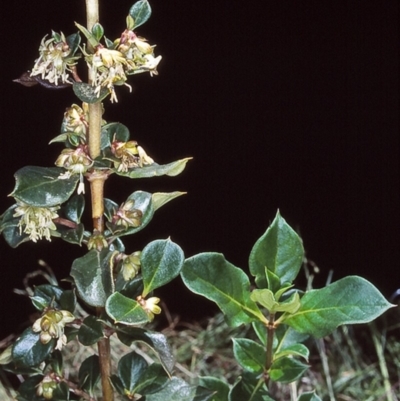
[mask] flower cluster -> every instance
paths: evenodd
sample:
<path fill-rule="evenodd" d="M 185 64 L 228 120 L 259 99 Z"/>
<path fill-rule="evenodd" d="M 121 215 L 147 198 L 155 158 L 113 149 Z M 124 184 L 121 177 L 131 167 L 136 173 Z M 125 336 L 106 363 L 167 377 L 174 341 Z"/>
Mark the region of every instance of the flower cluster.
<path fill-rule="evenodd" d="M 88 104 L 83 102 L 82 108 L 75 104 L 65 110 L 62 126 L 62 132 L 67 134 L 73 135 L 81 140 L 81 143 L 85 143 L 88 130 L 88 116 L 89 118 Z"/>
<path fill-rule="evenodd" d="M 39 333 L 40 331 L 40 340 L 43 344 L 47 344 L 51 339 L 58 339 L 55 349 L 61 350 L 63 345 L 66 345 L 67 339 L 64 333 L 64 328 L 66 324 L 74 321 L 75 319 L 74 315 L 70 311 L 62 310 L 48 309 L 41 318 L 37 319 L 34 323 L 32 329 L 34 332 Z"/>
<path fill-rule="evenodd" d="M 141 254 L 140 250 L 135 252 L 129 255 L 125 255 L 123 259 L 122 265 L 121 269 L 122 275 L 125 281 L 128 281 L 134 278 L 139 272 L 141 267 L 141 263 L 140 258 Z"/>
<path fill-rule="evenodd" d="M 61 206 L 45 207 L 36 207 L 28 205 L 20 201 L 17 201 L 17 206 L 13 215 L 13 217 L 20 217 L 18 225 L 20 231 L 20 235 L 24 233 L 29 235 L 29 239 L 35 242 L 44 237 L 49 241 L 51 241 L 51 235 L 52 231 L 56 231 L 56 226 L 53 221 L 55 219 L 59 217 L 56 212 Z"/>
<path fill-rule="evenodd" d="M 145 165 L 149 165 L 154 163 L 154 160 L 146 154 L 145 150 L 140 146 L 138 146 L 136 141 L 121 142 L 119 141 L 114 141 L 111 145 L 111 151 L 118 160 L 114 161 L 115 166 L 119 172 L 127 172 L 131 168 L 142 167 Z"/>
<path fill-rule="evenodd" d="M 149 71 L 151 75 L 158 75 L 157 68 L 162 56 L 154 57 L 154 46 L 149 45 L 144 38 L 138 37 L 132 30 L 126 29 L 122 34 L 120 38 L 115 41 L 113 48 L 107 48 L 100 44 L 95 49 L 93 54 L 85 52 L 85 59 L 89 67 L 92 84 L 95 88 L 95 93 L 99 98 L 102 89 L 106 88 L 109 92 L 111 96 L 111 102 L 118 101 L 114 88 L 114 86 L 126 85 L 131 89 L 130 85 L 126 83 L 128 75 Z"/>
<path fill-rule="evenodd" d="M 158 305 L 159 301 L 160 303 L 160 298 L 156 297 L 151 297 L 147 300 L 145 299 L 141 296 L 140 295 L 137 299 L 138 302 L 147 314 L 151 322 L 154 318 L 155 313 L 156 314 L 160 314 L 162 310 L 161 309 Z"/>
<path fill-rule="evenodd" d="M 88 153 L 87 145 L 80 145 L 75 149 L 67 148 L 63 150 L 57 159 L 55 163 L 56 166 L 65 168 L 67 171 L 59 176 L 59 179 L 69 179 L 73 175 L 80 175 L 80 183 L 78 187 L 78 194 L 84 193 L 83 174 L 93 165 L 93 161 L 90 157 Z"/>
<path fill-rule="evenodd" d="M 139 209 L 135 209 L 134 206 L 135 201 L 132 199 L 130 199 L 126 202 L 121 204 L 121 205 L 115 213 L 112 218 L 112 224 L 126 228 L 135 227 L 139 227 L 141 224 L 142 213 Z"/>
<path fill-rule="evenodd" d="M 57 383 L 54 379 L 47 375 L 46 375 L 41 382 L 37 385 L 36 394 L 36 395 L 40 397 L 43 396 L 43 398 L 47 400 L 51 400 L 53 397 L 53 393 L 54 391 L 57 387 Z"/>
<path fill-rule="evenodd" d="M 75 65 L 80 56 L 75 56 L 72 52 L 63 33 L 59 34 L 53 31 L 51 39 L 47 39 L 47 34 L 42 40 L 39 49 L 40 56 L 36 61 L 31 73 L 31 76 L 36 76 L 40 75 L 42 79 L 44 79 L 58 86 L 60 80 L 62 83 L 71 83 L 68 72 L 71 72 L 71 68 Z"/>

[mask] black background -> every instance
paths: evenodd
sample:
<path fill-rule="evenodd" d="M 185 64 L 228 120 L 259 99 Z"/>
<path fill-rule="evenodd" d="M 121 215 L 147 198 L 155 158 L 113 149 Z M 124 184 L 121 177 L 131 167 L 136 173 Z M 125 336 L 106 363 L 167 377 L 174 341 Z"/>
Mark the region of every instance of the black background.
<path fill-rule="evenodd" d="M 133 136 L 159 164 L 190 156 L 195 157 L 179 177 L 129 181 L 112 176 L 107 185 L 106 196 L 120 202 L 136 189 L 152 191 L 188 191 L 187 195 L 172 202 L 160 210 L 147 228 L 126 242 L 128 253 L 140 249 L 150 240 L 169 236 L 183 248 L 187 256 L 204 251 L 220 251 L 234 264 L 247 270 L 247 258 L 252 246 L 274 217 L 278 207 L 284 218 L 302 235 L 307 254 L 321 269 L 315 285 L 323 285 L 330 269 L 334 269 L 334 280 L 353 273 L 370 279 L 387 297 L 400 286 L 399 262 L 398 67 L 398 1 L 375 1 L 212 1 L 152 0 L 153 17 L 137 32 L 156 45 L 156 55 L 163 55 L 158 78 L 147 74 L 133 77 L 134 94 L 129 94 L 127 88 L 118 88 L 119 105 L 106 102 L 105 120 L 125 123 Z M 52 166 L 62 146 L 46 144 L 59 132 L 63 111 L 76 100 L 70 91 L 47 91 L 41 87 L 25 88 L 11 81 L 32 67 L 41 38 L 52 30 L 75 33 L 74 21 L 85 24 L 84 1 L 41 0 L 37 2 L 7 2 L 2 5 L 1 120 L 1 211 L 13 203 L 7 196 L 14 187 L 14 171 L 25 165 Z M 23 275 L 37 268 L 37 259 L 45 259 L 61 278 L 67 275 L 73 259 L 83 254 L 86 249 L 72 246 L 55 239 L 51 243 L 25 244 L 13 250 L 0 240 L 2 309 L 1 314 L 1 333 L 13 331 L 32 310 L 29 302 L 12 294 L 12 288 L 22 286 Z M 171 310 L 189 319 L 213 313 L 213 306 L 186 291 L 178 282 L 160 291 Z M 131 1 L 102 1 L 100 17 L 108 38 L 117 38 L 123 29 Z"/>

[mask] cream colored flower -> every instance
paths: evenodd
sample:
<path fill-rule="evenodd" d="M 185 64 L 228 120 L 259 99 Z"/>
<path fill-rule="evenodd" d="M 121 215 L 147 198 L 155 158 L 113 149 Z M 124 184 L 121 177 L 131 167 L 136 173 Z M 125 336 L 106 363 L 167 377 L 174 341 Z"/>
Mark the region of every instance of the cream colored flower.
<path fill-rule="evenodd" d="M 68 71 L 71 71 L 71 67 L 75 65 L 80 56 L 73 56 L 63 33 L 58 34 L 53 32 L 51 39 L 47 39 L 47 34 L 42 40 L 39 49 L 40 57 L 36 60 L 30 76 L 35 76 L 40 75 L 42 79 L 44 79 L 56 85 L 61 81 L 61 83 L 70 83 Z"/>
<path fill-rule="evenodd" d="M 20 201 L 17 201 L 17 206 L 13 215 L 13 217 L 20 217 L 18 225 L 21 234 L 24 233 L 29 235 L 29 239 L 35 242 L 43 237 L 49 241 L 51 241 L 51 232 L 56 230 L 57 228 L 53 221 L 55 219 L 59 217 L 56 212 L 61 206 L 45 207 L 38 207 L 30 206 Z"/>
<path fill-rule="evenodd" d="M 57 339 L 57 341 L 55 349 L 61 350 L 63 345 L 66 345 L 67 339 L 64 333 L 64 328 L 66 324 L 74 321 L 75 319 L 74 315 L 70 311 L 62 310 L 48 309 L 44 315 L 35 321 L 32 327 L 32 330 L 37 333 L 40 332 L 40 340 L 43 344 L 47 344 L 51 339 Z"/>
<path fill-rule="evenodd" d="M 156 297 L 151 297 L 147 300 L 145 299 L 141 296 L 140 295 L 137 299 L 138 302 L 147 314 L 151 322 L 154 318 L 155 313 L 156 314 L 160 314 L 162 310 L 158 305 L 159 301 L 160 303 L 160 298 Z"/>

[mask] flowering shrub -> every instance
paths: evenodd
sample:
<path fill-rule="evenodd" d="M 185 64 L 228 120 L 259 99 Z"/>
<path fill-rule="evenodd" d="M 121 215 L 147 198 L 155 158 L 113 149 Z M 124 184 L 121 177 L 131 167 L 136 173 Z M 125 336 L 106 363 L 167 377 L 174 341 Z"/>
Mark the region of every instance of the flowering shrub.
<path fill-rule="evenodd" d="M 0 231 L 9 245 L 15 248 L 27 241 L 50 240 L 55 237 L 72 244 L 87 247 L 87 253 L 72 261 L 69 279 L 72 288 L 66 290 L 55 281 L 39 285 L 32 290 L 31 299 L 40 316 L 0 357 L 4 369 L 24 378 L 18 389 L 18 401 L 67 400 L 112 401 L 116 392 L 125 400 L 169 401 L 269 401 L 274 400 L 270 384 L 274 381 L 287 383 L 297 380 L 307 368 L 308 350 L 302 341 L 309 335 L 321 337 L 343 324 L 369 322 L 391 307 L 374 286 L 360 277 L 348 277 L 319 290 L 303 292 L 293 287 L 304 258 L 302 241 L 278 213 L 268 230 L 255 244 L 250 254 L 249 265 L 254 284 L 252 289 L 248 276 L 240 269 L 229 263 L 221 254 L 205 253 L 186 258 L 182 249 L 169 239 L 153 241 L 140 250 L 127 251 L 122 237 L 142 231 L 153 218 L 157 210 L 184 192 L 150 193 L 138 190 L 133 192 L 120 204 L 104 197 L 104 184 L 113 175 L 131 179 L 178 175 L 183 171 L 190 157 L 159 166 L 130 135 L 129 129 L 121 123 L 105 122 L 102 101 L 117 102 L 117 86 L 128 86 L 128 76 L 144 72 L 155 75 L 162 56 L 155 56 L 154 46 L 138 35 L 137 30 L 152 15 L 148 0 L 140 0 L 131 7 L 122 35 L 113 41 L 107 39 L 99 21 L 96 1 L 88 0 L 88 27 L 76 24 L 80 32 L 68 36 L 54 32 L 41 40 L 38 57 L 31 72 L 23 74 L 17 81 L 26 86 L 39 84 L 47 88 L 72 88 L 81 104 L 73 104 L 64 112 L 60 133 L 49 142 L 64 145 L 53 167 L 26 166 L 17 171 L 15 187 L 11 194 L 15 202 L 0 218 Z M 173 376 L 174 359 L 164 335 L 148 328 L 148 324 L 161 313 L 160 300 L 153 292 L 179 276 L 191 291 L 204 296 L 218 305 L 231 325 L 252 324 L 259 341 L 243 338 L 233 339 L 234 354 L 244 372 L 232 386 L 222 378 L 202 377 L 194 384 Z M 98 354 L 85 358 L 72 380 L 63 368 L 63 346 L 76 337 L 83 346 L 97 345 Z M 143 356 L 133 351 L 121 357 L 115 370 L 111 370 L 110 341 L 112 335 L 126 345 L 141 342 L 157 355 L 159 363 L 149 364 Z M 85 205 L 84 193 L 90 185 L 92 228 L 85 227 L 82 221 Z M 78 74 L 78 63 L 83 59 L 88 67 L 88 82 L 83 82 Z M 320 398 L 315 393 L 300 394 L 299 401 L 316 401 Z M 81 33 L 88 43 L 81 44 Z"/>

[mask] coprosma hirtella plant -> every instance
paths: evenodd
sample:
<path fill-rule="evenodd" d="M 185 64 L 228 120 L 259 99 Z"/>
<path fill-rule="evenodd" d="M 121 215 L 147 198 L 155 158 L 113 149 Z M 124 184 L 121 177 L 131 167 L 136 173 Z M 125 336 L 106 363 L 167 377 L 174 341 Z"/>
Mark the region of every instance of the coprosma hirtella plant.
<path fill-rule="evenodd" d="M 116 396 L 126 400 L 167 401 L 274 401 L 270 386 L 272 381 L 287 383 L 297 380 L 307 368 L 308 350 L 302 341 L 309 336 L 323 337 L 341 324 L 369 322 L 391 307 L 374 286 L 360 277 L 347 277 L 324 288 L 303 293 L 292 286 L 304 258 L 302 241 L 278 213 L 267 231 L 255 244 L 249 258 L 250 273 L 254 277 L 255 288 L 251 290 L 249 277 L 218 253 L 203 253 L 186 259 L 181 248 L 169 239 L 152 241 L 141 250 L 127 251 L 121 238 L 144 229 L 159 208 L 184 192 L 152 193 L 136 190 L 121 205 L 104 197 L 104 186 L 112 174 L 131 179 L 181 174 L 190 157 L 162 165 L 157 164 L 135 140 L 131 139 L 129 129 L 121 123 L 107 122 L 103 119 L 105 101 L 117 102 L 117 86 L 130 88 L 128 77 L 145 71 L 155 76 L 162 56 L 155 56 L 155 47 L 138 35 L 138 30 L 151 16 L 151 8 L 147 0 L 139 0 L 130 8 L 123 33 L 113 41 L 107 38 L 100 23 L 97 0 L 86 0 L 87 26 L 76 23 L 77 32 L 67 36 L 54 31 L 42 39 L 37 58 L 31 71 L 24 74 L 16 81 L 26 86 L 41 85 L 46 88 L 71 88 L 80 102 L 67 108 L 63 116 L 60 134 L 50 141 L 64 146 L 55 162 L 56 167 L 25 166 L 15 173 L 15 186 L 10 196 L 16 201 L 0 218 L 0 230 L 8 244 L 15 248 L 25 242 L 57 237 L 71 244 L 87 247 L 87 254 L 72 261 L 68 289 L 61 287 L 57 281 L 36 286 L 29 297 L 41 316 L 3 352 L 0 359 L 4 369 L 23 379 L 17 390 L 18 401 L 63 400 L 113 401 Z M 221 378 L 201 377 L 195 385 L 173 376 L 174 358 L 165 336 L 147 326 L 161 310 L 160 299 L 152 293 L 179 275 L 189 289 L 216 302 L 231 325 L 252 324 L 259 341 L 242 338 L 233 339 L 234 355 L 245 371 L 232 385 Z M 97 345 L 98 353 L 83 360 L 77 371 L 66 375 L 63 364 L 63 349 L 68 342 L 76 338 L 85 347 Z M 111 369 L 110 336 L 129 346 L 136 342 L 144 343 L 158 358 L 158 363 L 149 364 L 143 356 L 133 351 L 121 357 L 115 370 Z M 82 224 L 87 186 L 89 186 L 93 227 L 89 230 Z M 83 61 L 88 67 L 88 82 L 82 82 L 77 67 Z M 299 396 L 298 401 L 320 400 L 315 393 L 306 393 Z"/>

